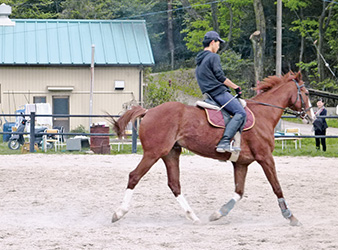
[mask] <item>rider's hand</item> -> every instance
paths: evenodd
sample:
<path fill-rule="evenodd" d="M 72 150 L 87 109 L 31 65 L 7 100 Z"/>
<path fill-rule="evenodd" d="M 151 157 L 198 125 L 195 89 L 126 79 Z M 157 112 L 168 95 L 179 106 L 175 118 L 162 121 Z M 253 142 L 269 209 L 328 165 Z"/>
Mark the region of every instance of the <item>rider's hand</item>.
<path fill-rule="evenodd" d="M 235 89 L 237 96 L 237 98 L 241 98 L 242 92 L 240 87 L 239 87 Z"/>

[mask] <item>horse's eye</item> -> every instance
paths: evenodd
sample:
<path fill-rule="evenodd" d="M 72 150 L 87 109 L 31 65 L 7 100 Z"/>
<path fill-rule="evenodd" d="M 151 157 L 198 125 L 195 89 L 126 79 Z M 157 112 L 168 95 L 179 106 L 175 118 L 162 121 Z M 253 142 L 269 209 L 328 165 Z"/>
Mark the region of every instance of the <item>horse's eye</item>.
<path fill-rule="evenodd" d="M 306 96 L 309 96 L 309 93 L 305 93 Z"/>

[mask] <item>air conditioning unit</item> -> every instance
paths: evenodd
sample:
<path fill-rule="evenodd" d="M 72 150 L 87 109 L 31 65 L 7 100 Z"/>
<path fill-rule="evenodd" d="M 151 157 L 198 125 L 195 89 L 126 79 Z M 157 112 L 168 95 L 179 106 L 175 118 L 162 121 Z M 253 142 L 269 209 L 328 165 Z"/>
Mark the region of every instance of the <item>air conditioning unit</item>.
<path fill-rule="evenodd" d="M 125 83 L 124 81 L 115 81 L 115 90 L 123 90 L 125 86 L 124 87 Z"/>

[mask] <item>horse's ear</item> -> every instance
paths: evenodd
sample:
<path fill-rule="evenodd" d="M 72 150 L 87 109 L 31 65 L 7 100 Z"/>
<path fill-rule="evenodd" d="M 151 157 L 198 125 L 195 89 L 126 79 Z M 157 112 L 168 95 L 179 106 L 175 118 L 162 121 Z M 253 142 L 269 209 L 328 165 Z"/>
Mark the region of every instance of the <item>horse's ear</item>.
<path fill-rule="evenodd" d="M 295 79 L 298 83 L 299 82 L 302 80 L 302 76 L 301 71 L 298 71 L 298 72 L 295 77 Z"/>

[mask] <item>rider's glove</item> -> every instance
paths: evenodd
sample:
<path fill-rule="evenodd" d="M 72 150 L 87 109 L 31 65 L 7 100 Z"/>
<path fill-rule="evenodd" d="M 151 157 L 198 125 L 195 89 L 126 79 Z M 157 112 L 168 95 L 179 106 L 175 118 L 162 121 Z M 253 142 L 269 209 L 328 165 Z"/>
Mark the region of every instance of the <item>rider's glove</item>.
<path fill-rule="evenodd" d="M 241 98 L 242 92 L 240 87 L 239 87 L 235 89 L 237 96 L 237 98 Z"/>

